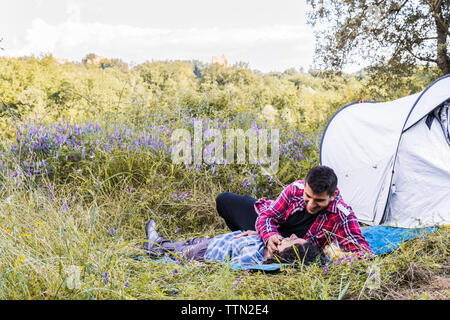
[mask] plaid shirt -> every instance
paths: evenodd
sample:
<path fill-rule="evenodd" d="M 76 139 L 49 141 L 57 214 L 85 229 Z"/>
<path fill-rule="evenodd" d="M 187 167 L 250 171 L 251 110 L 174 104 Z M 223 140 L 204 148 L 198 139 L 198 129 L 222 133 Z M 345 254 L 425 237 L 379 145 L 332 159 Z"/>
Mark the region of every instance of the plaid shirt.
<path fill-rule="evenodd" d="M 261 264 L 264 259 L 263 257 L 265 245 L 261 240 L 258 235 L 247 236 L 236 239 L 233 238 L 243 231 L 236 231 L 234 232 L 217 236 L 212 239 L 204 256 L 204 260 L 215 261 L 221 261 L 225 262 L 229 259 L 231 264 L 248 265 Z"/>
<path fill-rule="evenodd" d="M 356 217 L 351 207 L 345 204 L 338 189 L 338 194 L 325 211 L 321 212 L 304 237 L 304 239 L 309 240 L 316 244 L 322 251 L 327 244 L 337 242 L 343 250 L 353 252 L 360 256 L 373 253 L 369 245 L 362 234 Z M 303 210 L 306 204 L 303 198 L 304 186 L 304 180 L 299 180 L 292 183 L 285 188 L 276 200 L 267 200 L 264 198 L 257 200 L 254 207 L 258 216 L 255 226 L 265 244 L 271 236 L 279 234 L 277 227 L 285 222 L 292 213 Z"/>

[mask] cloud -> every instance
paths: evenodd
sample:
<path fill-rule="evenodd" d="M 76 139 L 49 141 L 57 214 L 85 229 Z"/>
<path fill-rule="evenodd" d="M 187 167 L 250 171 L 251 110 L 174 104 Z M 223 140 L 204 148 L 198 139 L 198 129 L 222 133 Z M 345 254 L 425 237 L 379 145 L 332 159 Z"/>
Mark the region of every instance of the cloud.
<path fill-rule="evenodd" d="M 80 22 L 81 18 L 81 9 L 80 5 L 72 1 L 68 1 L 70 2 L 67 4 L 66 12 L 68 16 L 68 20 L 71 21 L 76 22 Z"/>
<path fill-rule="evenodd" d="M 80 8 L 75 4 L 70 4 L 66 12 L 69 18 L 63 23 L 52 25 L 39 18 L 33 20 L 30 27 L 26 32 L 26 43 L 23 47 L 16 50 L 16 55 L 37 55 L 45 53 L 51 53 L 55 56 L 79 61 L 88 53 L 93 52 L 104 56 L 121 58 L 126 61 L 133 61 L 139 63 L 147 60 L 188 59 L 210 60 L 213 55 L 225 54 L 230 61 L 248 61 L 252 67 L 268 72 L 274 68 L 282 68 L 306 66 L 311 62 L 314 45 L 314 38 L 311 31 L 308 27 L 300 25 L 271 25 L 239 28 L 235 27 L 223 28 L 214 27 L 192 28 L 146 28 L 127 25 L 115 25 L 111 24 L 82 22 L 80 18 Z"/>

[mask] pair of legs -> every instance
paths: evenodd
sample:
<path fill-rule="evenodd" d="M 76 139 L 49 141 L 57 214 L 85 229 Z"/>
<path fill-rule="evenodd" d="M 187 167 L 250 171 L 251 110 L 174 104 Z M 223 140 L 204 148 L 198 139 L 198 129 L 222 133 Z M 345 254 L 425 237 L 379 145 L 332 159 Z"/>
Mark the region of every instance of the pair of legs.
<path fill-rule="evenodd" d="M 155 257 L 159 257 L 166 256 L 175 260 L 175 259 L 179 258 L 185 260 L 189 260 L 202 261 L 208 247 L 208 245 L 211 240 L 210 238 L 194 238 L 184 241 L 177 241 L 173 242 L 169 240 L 165 239 L 155 242 L 153 246 L 150 246 L 149 250 L 150 256 Z"/>
<path fill-rule="evenodd" d="M 231 231 L 244 230 L 242 231 L 251 230 L 255 230 L 255 224 L 257 217 L 257 213 L 255 212 L 254 205 L 257 199 L 244 195 L 240 195 L 229 192 L 223 192 L 216 197 L 216 208 L 218 213 L 224 220 Z"/>
<path fill-rule="evenodd" d="M 165 256 L 175 259 L 191 260 L 202 261 L 208 247 L 211 238 L 194 238 L 183 241 L 173 241 L 165 239 L 156 231 L 156 225 L 155 221 L 151 219 L 147 223 L 145 228 L 147 241 L 144 244 L 144 250 L 149 252 L 150 257 L 155 258 Z"/>
<path fill-rule="evenodd" d="M 149 251 L 150 256 L 155 257 L 168 256 L 172 258 L 178 257 L 189 260 L 203 261 L 203 257 L 212 238 L 195 238 L 184 241 L 172 241 L 162 238 L 156 231 L 154 221 L 150 220 L 146 227 L 147 241 L 144 245 L 145 250 Z M 218 195 L 216 199 L 216 207 L 219 214 L 224 220 L 231 231 L 246 230 L 255 230 L 255 224 L 257 216 L 253 206 L 257 199 L 248 196 L 244 196 L 228 192 L 225 192 Z"/>

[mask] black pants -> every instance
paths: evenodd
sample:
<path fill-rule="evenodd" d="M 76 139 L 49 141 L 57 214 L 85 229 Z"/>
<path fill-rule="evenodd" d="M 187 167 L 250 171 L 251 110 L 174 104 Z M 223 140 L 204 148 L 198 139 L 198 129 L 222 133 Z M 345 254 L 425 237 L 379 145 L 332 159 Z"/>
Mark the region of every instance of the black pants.
<path fill-rule="evenodd" d="M 255 223 L 257 216 L 253 206 L 257 199 L 244 195 L 240 195 L 229 192 L 225 192 L 218 195 L 216 199 L 216 207 L 219 215 L 224 219 L 226 224 L 231 231 L 244 230 L 255 230 Z"/>

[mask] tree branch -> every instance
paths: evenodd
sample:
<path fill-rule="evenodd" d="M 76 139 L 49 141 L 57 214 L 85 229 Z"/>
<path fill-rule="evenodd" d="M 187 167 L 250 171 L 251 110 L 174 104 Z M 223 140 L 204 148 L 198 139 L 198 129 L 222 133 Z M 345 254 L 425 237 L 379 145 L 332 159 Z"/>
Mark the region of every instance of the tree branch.
<path fill-rule="evenodd" d="M 392 14 L 390 13 L 396 12 L 397 15 L 403 7 L 409 2 L 409 0 L 405 0 L 398 8 L 393 9 L 388 12 L 388 14 Z"/>
<path fill-rule="evenodd" d="M 433 3 L 427 1 L 428 5 L 430 6 L 431 12 L 436 21 L 440 26 L 440 28 L 444 31 L 450 36 L 450 30 L 448 25 L 443 21 L 441 16 L 438 12 L 439 9 L 438 9 L 442 3 L 442 0 L 437 0 Z"/>
<path fill-rule="evenodd" d="M 419 60 L 424 61 L 436 63 L 439 61 L 437 59 L 433 59 L 428 57 L 422 57 L 415 54 L 414 54 L 410 48 L 406 47 L 405 49 L 415 58 Z"/>

